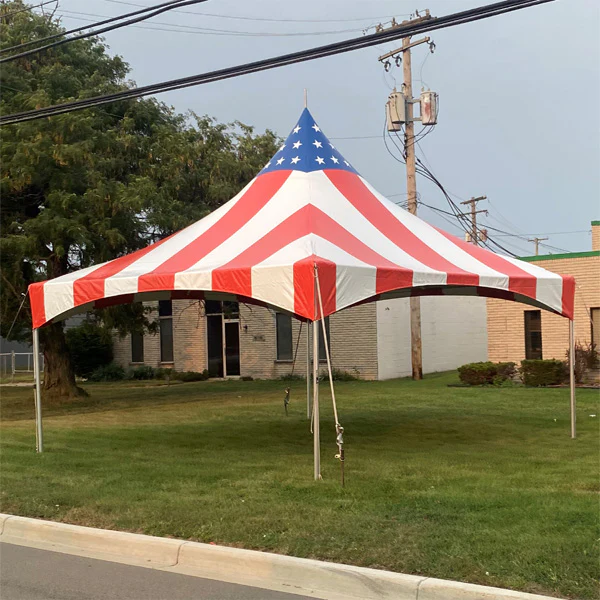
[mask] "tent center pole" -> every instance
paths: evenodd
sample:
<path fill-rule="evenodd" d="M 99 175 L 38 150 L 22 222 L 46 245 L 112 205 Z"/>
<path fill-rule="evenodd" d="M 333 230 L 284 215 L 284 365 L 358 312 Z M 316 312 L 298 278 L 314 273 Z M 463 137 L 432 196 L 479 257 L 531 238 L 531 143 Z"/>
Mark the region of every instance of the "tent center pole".
<path fill-rule="evenodd" d="M 307 387 L 306 391 L 307 413 L 307 420 L 311 418 L 310 402 L 311 396 L 311 371 L 310 354 L 311 348 L 310 337 L 311 323 L 307 320 L 307 332 L 306 363 L 306 377 Z"/>
<path fill-rule="evenodd" d="M 574 320 L 570 319 L 569 322 L 569 370 L 570 392 L 570 408 L 571 430 L 571 438 L 576 439 L 576 407 L 575 384 L 575 351 L 574 328 Z"/>
<path fill-rule="evenodd" d="M 312 420 L 313 424 L 314 478 L 316 481 L 321 479 L 320 461 L 320 431 L 319 427 L 320 423 L 319 400 L 318 370 L 319 360 L 319 332 L 317 322 L 313 321 L 313 374 L 313 401 Z"/>
<path fill-rule="evenodd" d="M 35 402 L 36 432 L 36 452 L 41 453 L 43 452 L 43 436 L 42 421 L 41 398 L 41 377 L 40 360 L 39 337 L 39 328 L 34 328 L 32 332 L 33 334 L 33 364 L 35 388 L 34 392 Z"/>

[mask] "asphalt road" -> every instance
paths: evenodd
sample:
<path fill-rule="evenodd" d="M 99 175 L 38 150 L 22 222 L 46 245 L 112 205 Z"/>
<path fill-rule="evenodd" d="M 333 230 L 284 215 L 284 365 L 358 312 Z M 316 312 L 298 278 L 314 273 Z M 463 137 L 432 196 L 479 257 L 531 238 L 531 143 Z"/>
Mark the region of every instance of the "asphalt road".
<path fill-rule="evenodd" d="M 5 600 L 310 600 L 305 596 L 278 592 L 145 568 L 86 558 L 9 544 L 0 543 L 0 599 Z"/>

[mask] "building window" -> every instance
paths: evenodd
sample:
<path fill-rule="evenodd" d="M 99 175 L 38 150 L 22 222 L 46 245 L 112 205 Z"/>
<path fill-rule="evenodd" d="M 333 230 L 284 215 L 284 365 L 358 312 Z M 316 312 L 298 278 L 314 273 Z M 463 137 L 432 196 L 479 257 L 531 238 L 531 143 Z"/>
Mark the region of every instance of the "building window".
<path fill-rule="evenodd" d="M 143 333 L 139 332 L 131 332 L 131 363 L 144 363 L 144 348 L 143 343 L 144 337 Z"/>
<path fill-rule="evenodd" d="M 315 326 L 318 326 L 319 336 L 319 361 L 326 361 L 327 357 L 325 347 L 325 343 L 323 333 L 323 329 L 321 321 L 315 322 Z M 330 326 L 329 317 L 325 317 L 325 327 L 327 335 L 328 345 L 328 349 L 331 357 L 331 345 Z"/>
<path fill-rule="evenodd" d="M 160 348 L 161 362 L 168 363 L 173 362 L 173 333 L 172 310 L 172 303 L 169 299 L 163 301 L 159 301 L 159 317 L 160 339 Z"/>
<path fill-rule="evenodd" d="M 291 315 L 280 313 L 276 313 L 276 328 L 277 350 L 277 360 L 292 360 L 293 358 L 292 323 L 292 319 Z"/>
<path fill-rule="evenodd" d="M 542 339 L 541 316 L 541 311 L 539 310 L 524 311 L 525 339 L 525 349 L 526 359 L 542 359 Z"/>

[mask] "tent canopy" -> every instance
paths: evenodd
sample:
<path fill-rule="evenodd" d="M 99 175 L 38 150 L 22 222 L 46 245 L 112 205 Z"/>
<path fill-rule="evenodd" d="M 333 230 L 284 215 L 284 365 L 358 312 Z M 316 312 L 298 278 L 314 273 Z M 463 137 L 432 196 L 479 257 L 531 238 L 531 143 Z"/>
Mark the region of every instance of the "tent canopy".
<path fill-rule="evenodd" d="M 562 276 L 523 261 L 503 256 L 465 242 L 429 224 L 386 199 L 364 180 L 321 131 L 306 108 L 284 144 L 258 175 L 239 194 L 211 214 L 167 238 L 131 254 L 50 280 L 29 286 L 34 328 L 95 308 L 124 303 L 160 299 L 199 298 L 232 299 L 264 305 L 292 313 L 302 319 L 315 320 L 350 306 L 378 299 L 422 295 L 474 295 L 515 300 L 573 319 L 575 284 L 572 276 Z M 315 269 L 318 273 L 323 302 L 323 316 L 315 300 Z"/>

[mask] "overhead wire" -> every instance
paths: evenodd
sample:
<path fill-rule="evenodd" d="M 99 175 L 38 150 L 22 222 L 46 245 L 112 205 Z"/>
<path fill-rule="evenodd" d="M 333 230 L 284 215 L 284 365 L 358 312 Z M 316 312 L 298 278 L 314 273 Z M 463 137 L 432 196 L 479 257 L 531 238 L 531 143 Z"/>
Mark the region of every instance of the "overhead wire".
<path fill-rule="evenodd" d="M 555 0 L 505 0 L 498 3 L 430 19 L 414 24 L 409 24 L 384 31 L 305 50 L 214 71 L 171 80 L 109 94 L 68 102 L 39 109 L 6 115 L 0 117 L 0 125 L 15 123 L 102 105 L 108 103 L 222 80 L 292 64 L 314 60 L 380 44 L 384 41 L 396 40 L 424 32 L 479 20 L 525 8 L 544 4 Z"/>
<path fill-rule="evenodd" d="M 45 0 L 47 1 L 37 4 L 38 5 L 27 6 L 21 9 L 5 13 L 0 13 L 0 18 L 3 18 L 15 15 L 20 13 L 29 11 L 32 9 L 42 7 L 49 4 L 54 3 L 58 3 L 58 0 Z"/>
<path fill-rule="evenodd" d="M 186 6 L 205 2 L 208 0 L 172 0 L 152 7 L 103 20 L 99 22 L 93 23 L 91 27 L 97 27 L 103 25 L 108 25 L 105 27 L 77 35 L 71 35 L 90 28 L 90 26 L 77 28 L 77 29 L 59 33 L 36 40 L 0 50 L 0 54 L 46 41 L 62 37 L 63 38 L 55 42 L 0 59 L 0 64 L 6 62 L 29 56 L 58 46 L 78 40 L 96 36 L 116 29 L 132 25 L 173 9 L 174 6 Z M 69 35 L 72 37 L 64 37 Z M 125 21 L 122 19 L 129 19 Z M 124 22 L 116 23 L 118 21 Z"/>
<path fill-rule="evenodd" d="M 379 20 L 384 19 L 390 19 L 396 16 L 409 16 L 409 13 L 398 15 L 374 16 L 364 17 L 344 18 L 340 19 L 336 18 L 324 19 L 284 19 L 257 17 L 240 16 L 190 11 L 181 10 L 175 9 L 178 13 L 225 19 L 264 22 L 293 23 L 318 23 L 341 22 L 357 22 L 375 19 Z M 121 0 L 103 0 L 106 2 L 117 4 L 143 7 L 147 5 Z"/>
<path fill-rule="evenodd" d="M 336 35 L 348 33 L 356 33 L 362 31 L 362 28 L 322 31 L 300 32 L 263 32 L 241 31 L 194 26 L 177 23 L 171 23 L 163 21 L 154 21 L 155 25 L 132 25 L 132 27 L 149 30 L 171 32 L 210 35 L 251 37 L 296 37 L 326 35 Z M 77 20 L 90 20 L 83 17 L 72 15 L 86 15 L 90 17 L 102 17 L 103 15 L 61 9 L 61 16 Z"/>

